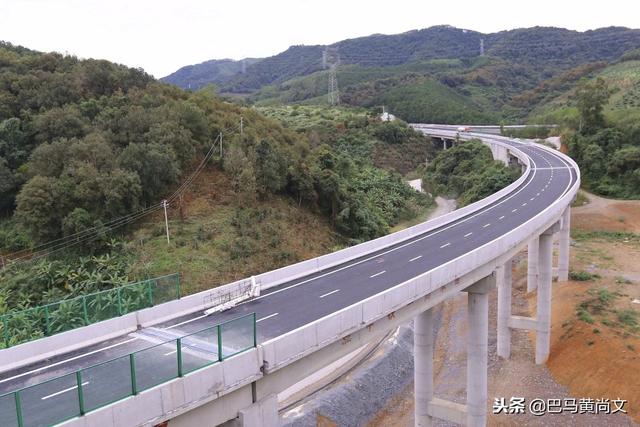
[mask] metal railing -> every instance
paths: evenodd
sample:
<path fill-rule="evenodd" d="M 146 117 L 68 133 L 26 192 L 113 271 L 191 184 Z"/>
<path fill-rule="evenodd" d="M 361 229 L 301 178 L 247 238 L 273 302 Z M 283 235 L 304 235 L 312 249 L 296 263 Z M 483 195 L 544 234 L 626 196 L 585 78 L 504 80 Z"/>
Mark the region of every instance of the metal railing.
<path fill-rule="evenodd" d="M 178 272 L 173 274 L 145 280 L 106 290 L 59 301 L 49 304 L 15 312 L 10 312 L 0 316 L 0 348 L 6 348 L 43 337 L 48 336 L 116 317 L 182 297 Z"/>
<path fill-rule="evenodd" d="M 85 414 L 115 402 L 138 394 L 143 391 L 209 366 L 255 347 L 257 343 L 255 312 L 247 315 L 122 356 L 20 389 L 0 396 L 0 427 L 37 427 L 54 425 Z"/>

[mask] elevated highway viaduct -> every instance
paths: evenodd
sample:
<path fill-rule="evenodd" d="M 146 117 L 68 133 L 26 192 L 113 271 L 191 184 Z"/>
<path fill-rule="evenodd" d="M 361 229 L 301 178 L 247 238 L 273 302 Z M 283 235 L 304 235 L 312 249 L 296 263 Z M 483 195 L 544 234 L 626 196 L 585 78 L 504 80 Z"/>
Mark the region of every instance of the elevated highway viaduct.
<path fill-rule="evenodd" d="M 203 316 L 202 310 L 212 305 L 215 297 L 236 290 L 241 281 L 114 319 L 0 351 L 0 392 L 4 393 L 108 361 L 151 345 L 142 337 L 151 333 L 178 337 L 222 321 L 255 312 L 257 320 L 256 345 L 246 351 L 125 398 L 109 403 L 108 394 L 130 380 L 130 373 L 118 369 L 106 370 L 85 386 L 108 404 L 68 420 L 58 419 L 75 387 L 50 381 L 51 386 L 33 399 L 39 403 L 23 425 L 48 425 L 52 419 L 69 426 L 152 426 L 167 422 L 169 426 L 211 426 L 223 424 L 266 426 L 277 425 L 278 394 L 325 366 L 413 319 L 415 327 L 415 425 L 428 426 L 437 418 L 472 426 L 486 425 L 488 401 L 487 382 L 488 291 L 498 286 L 498 355 L 509 358 L 511 330 L 521 328 L 536 332 L 535 363 L 546 363 L 550 349 L 552 265 L 552 242 L 555 234 L 559 241 L 558 282 L 567 281 L 569 253 L 569 210 L 580 184 L 580 170 L 570 158 L 548 147 L 492 135 L 464 131 L 458 136 L 462 140 L 478 138 L 492 149 L 494 157 L 507 163 L 520 163 L 523 175 L 508 187 L 480 201 L 411 228 L 329 254 L 256 276 L 262 293 L 222 313 Z M 467 399 L 464 405 L 439 399 L 433 392 L 433 307 L 463 291 L 468 297 L 467 376 Z M 537 312 L 531 319 L 511 315 L 511 276 L 513 256 L 529 247 L 529 290 L 537 290 Z M 172 349 L 159 346 L 157 357 L 149 361 L 149 370 L 162 370 L 176 362 L 168 356 Z M 425 134 L 441 138 L 456 138 L 455 127 L 414 126 Z M 9 404 L 0 404 L 0 424 L 13 426 Z"/>

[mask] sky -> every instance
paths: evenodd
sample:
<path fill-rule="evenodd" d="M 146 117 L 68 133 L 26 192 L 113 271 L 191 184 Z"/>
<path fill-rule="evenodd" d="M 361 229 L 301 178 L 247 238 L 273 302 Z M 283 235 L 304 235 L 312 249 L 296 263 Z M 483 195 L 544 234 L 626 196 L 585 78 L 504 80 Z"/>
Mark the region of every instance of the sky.
<path fill-rule="evenodd" d="M 329 44 L 345 39 L 378 33 L 391 34 L 443 24 L 487 33 L 516 28 L 538 26 L 556 26 L 582 31 L 613 25 L 640 28 L 640 0 L 608 0 L 604 2 L 565 0 L 508 1 L 480 0 L 469 1 L 399 0 L 388 1 L 368 0 L 172 0 L 0 0 L 0 39 L 40 51 L 54 51 L 75 55 L 81 58 L 98 58 L 142 68 L 159 79 L 186 65 L 222 58 L 267 57 L 278 53 L 293 45 Z"/>

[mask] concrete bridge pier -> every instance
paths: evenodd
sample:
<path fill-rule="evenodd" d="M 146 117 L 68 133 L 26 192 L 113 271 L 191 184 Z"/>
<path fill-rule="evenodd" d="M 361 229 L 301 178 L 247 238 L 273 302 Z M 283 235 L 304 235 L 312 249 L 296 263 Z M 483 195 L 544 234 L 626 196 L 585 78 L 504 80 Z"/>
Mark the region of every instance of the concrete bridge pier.
<path fill-rule="evenodd" d="M 538 282 L 538 267 L 539 245 L 539 237 L 535 236 L 528 244 L 528 252 L 527 291 L 528 293 L 533 291 L 537 288 Z"/>
<path fill-rule="evenodd" d="M 568 280 L 569 266 L 570 238 L 570 207 L 567 207 L 561 219 L 561 227 L 559 233 L 559 245 L 558 268 L 558 282 L 564 282 Z"/>
<path fill-rule="evenodd" d="M 512 260 L 509 260 L 502 266 L 497 269 L 497 299 L 498 303 L 497 314 L 497 355 L 508 360 L 510 356 L 511 330 L 509 324 L 511 313 L 512 281 Z"/>
<path fill-rule="evenodd" d="M 553 234 L 559 230 L 559 223 L 556 223 L 546 231 L 540 235 L 539 242 L 539 248 L 538 267 L 539 271 L 537 296 L 536 329 L 536 347 L 535 360 L 536 364 L 544 364 L 548 359 L 550 348 L 551 301 L 552 287 L 552 268 L 553 246 Z"/>
<path fill-rule="evenodd" d="M 468 301 L 467 308 L 468 312 L 467 361 L 467 400 L 466 405 L 459 404 L 434 397 L 433 388 L 433 354 L 434 346 L 432 309 L 427 310 L 416 317 L 414 321 L 414 369 L 415 426 L 432 426 L 434 418 L 440 419 L 468 426 L 486 426 L 487 412 L 486 408 L 487 396 L 488 307 L 488 293 L 496 282 L 496 274 L 492 273 L 464 290 L 467 294 Z"/>

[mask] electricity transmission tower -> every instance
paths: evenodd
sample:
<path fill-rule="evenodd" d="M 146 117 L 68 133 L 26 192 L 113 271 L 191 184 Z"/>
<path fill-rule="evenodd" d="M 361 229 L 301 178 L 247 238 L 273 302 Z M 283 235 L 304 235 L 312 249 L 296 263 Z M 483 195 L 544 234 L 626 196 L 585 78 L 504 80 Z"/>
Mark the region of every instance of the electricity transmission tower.
<path fill-rule="evenodd" d="M 328 101 L 331 106 L 339 105 L 340 100 L 337 76 L 337 67 L 340 61 L 339 54 L 337 48 L 327 47 L 323 53 L 323 68 L 329 68 L 328 89 Z"/>

